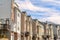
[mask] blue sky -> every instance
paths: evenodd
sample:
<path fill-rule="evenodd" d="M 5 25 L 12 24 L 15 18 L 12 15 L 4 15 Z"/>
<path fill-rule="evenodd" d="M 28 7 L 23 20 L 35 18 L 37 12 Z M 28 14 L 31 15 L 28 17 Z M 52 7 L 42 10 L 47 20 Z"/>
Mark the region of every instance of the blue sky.
<path fill-rule="evenodd" d="M 35 18 L 41 21 L 49 21 L 60 24 L 60 0 L 16 0 L 14 1 L 18 4 L 21 11 L 26 11 L 28 15 L 32 15 L 30 16 L 35 19 Z"/>

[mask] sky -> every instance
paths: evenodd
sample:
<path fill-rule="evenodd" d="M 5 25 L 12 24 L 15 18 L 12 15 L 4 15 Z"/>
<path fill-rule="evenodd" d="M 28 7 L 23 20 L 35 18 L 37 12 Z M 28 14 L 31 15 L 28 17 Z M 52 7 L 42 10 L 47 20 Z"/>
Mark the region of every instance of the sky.
<path fill-rule="evenodd" d="M 60 0 L 16 0 L 14 1 L 18 4 L 21 11 L 26 11 L 27 13 L 27 15 L 32 15 L 30 16 L 34 19 L 38 19 L 40 21 L 45 21 L 43 22 L 47 21 L 55 23 L 60 24 Z"/>

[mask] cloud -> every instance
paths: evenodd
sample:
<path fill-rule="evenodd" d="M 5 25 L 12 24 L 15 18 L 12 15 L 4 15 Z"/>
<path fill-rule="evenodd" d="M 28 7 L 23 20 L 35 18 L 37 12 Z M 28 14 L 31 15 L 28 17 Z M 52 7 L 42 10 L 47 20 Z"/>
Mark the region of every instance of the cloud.
<path fill-rule="evenodd" d="M 41 21 L 46 22 L 46 21 L 51 22 L 58 24 L 60 24 L 60 16 L 56 15 L 58 16 L 52 16 L 45 18 L 41 18 L 37 20 Z"/>
<path fill-rule="evenodd" d="M 38 7 L 34 5 L 28 0 L 25 1 L 23 2 L 24 1 L 20 1 L 16 2 L 19 4 L 21 10 L 22 9 L 23 9 L 35 11 L 47 12 L 48 13 L 52 12 L 56 13 L 58 11 L 53 9 L 42 7 Z"/>
<path fill-rule="evenodd" d="M 43 2 L 51 2 L 55 3 L 60 4 L 60 1 L 58 0 L 40 0 Z"/>
<path fill-rule="evenodd" d="M 17 3 L 19 4 L 21 9 L 23 9 L 35 11 L 47 11 L 49 9 L 43 8 L 41 6 L 41 8 L 33 5 L 30 1 L 20 2 L 19 0 Z"/>
<path fill-rule="evenodd" d="M 41 2 L 46 3 L 50 5 L 51 5 L 55 6 L 60 7 L 60 0 L 41 0 Z"/>
<path fill-rule="evenodd" d="M 46 18 L 42 18 L 42 19 L 41 18 L 37 20 L 49 21 L 48 20 L 55 23 L 59 23 L 60 24 L 59 22 L 60 22 L 59 20 L 60 20 L 60 15 L 59 14 L 60 14 L 60 12 L 57 10 L 56 9 L 52 9 L 52 8 L 41 7 L 41 6 L 39 7 L 32 4 L 30 0 L 20 1 L 20 0 L 17 1 L 17 0 L 16 1 L 18 4 L 20 8 L 20 9 L 23 9 L 23 10 L 26 9 L 26 10 L 34 11 L 34 12 L 44 12 L 48 14 L 45 14 L 45 16 L 50 16 Z M 60 1 L 56 1 L 56 0 L 41 0 L 43 2 L 51 3 L 51 5 L 53 4 L 54 5 L 56 6 L 56 5 L 59 6 L 60 3 Z M 32 16 L 32 18 L 37 18 L 38 17 Z M 40 15 L 40 13 L 35 15 Z M 43 14 L 44 15 L 44 14 Z M 41 17 L 41 16 L 40 17 Z"/>
<path fill-rule="evenodd" d="M 47 18 L 47 20 L 48 20 L 55 23 L 60 24 L 60 16 L 56 15 L 57 16 L 52 16 Z"/>

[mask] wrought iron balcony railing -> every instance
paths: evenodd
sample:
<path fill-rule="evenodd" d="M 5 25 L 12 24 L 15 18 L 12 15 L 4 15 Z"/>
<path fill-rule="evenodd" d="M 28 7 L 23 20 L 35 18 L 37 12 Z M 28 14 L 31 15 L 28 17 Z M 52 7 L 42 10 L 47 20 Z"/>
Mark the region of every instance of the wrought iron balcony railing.
<path fill-rule="evenodd" d="M 30 33 L 29 32 L 25 32 L 25 35 L 26 37 L 30 35 Z"/>
<path fill-rule="evenodd" d="M 33 34 L 33 38 L 37 38 L 38 36 L 38 34 Z"/>
<path fill-rule="evenodd" d="M 23 32 L 21 32 L 21 37 L 23 37 L 25 33 Z"/>
<path fill-rule="evenodd" d="M 7 35 L 4 34 L 0 34 L 0 38 L 7 38 Z"/>
<path fill-rule="evenodd" d="M 10 29 L 10 25 L 8 24 L 0 24 L 0 29 L 8 29 L 9 30 Z"/>
<path fill-rule="evenodd" d="M 49 35 L 42 35 L 43 38 L 49 38 L 51 36 Z"/>
<path fill-rule="evenodd" d="M 56 34 L 54 34 L 54 39 L 57 39 L 58 37 L 58 35 Z"/>

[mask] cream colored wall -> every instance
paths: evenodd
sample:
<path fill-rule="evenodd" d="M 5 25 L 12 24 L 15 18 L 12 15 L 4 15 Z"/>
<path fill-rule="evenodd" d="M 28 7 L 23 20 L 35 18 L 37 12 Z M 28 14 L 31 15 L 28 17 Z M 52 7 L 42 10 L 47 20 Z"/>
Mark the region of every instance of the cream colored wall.
<path fill-rule="evenodd" d="M 23 13 L 21 15 L 21 32 L 25 32 L 26 30 L 26 15 L 27 14 Z"/>
<path fill-rule="evenodd" d="M 43 24 L 39 23 L 39 36 L 40 40 L 43 40 L 42 35 L 44 35 L 44 28 Z"/>
<path fill-rule="evenodd" d="M 23 13 L 22 11 L 21 18 L 21 31 L 23 35 L 23 37 L 21 37 L 21 40 L 26 40 L 25 34 L 26 30 L 26 22 L 27 18 L 26 17 L 26 13 Z"/>

